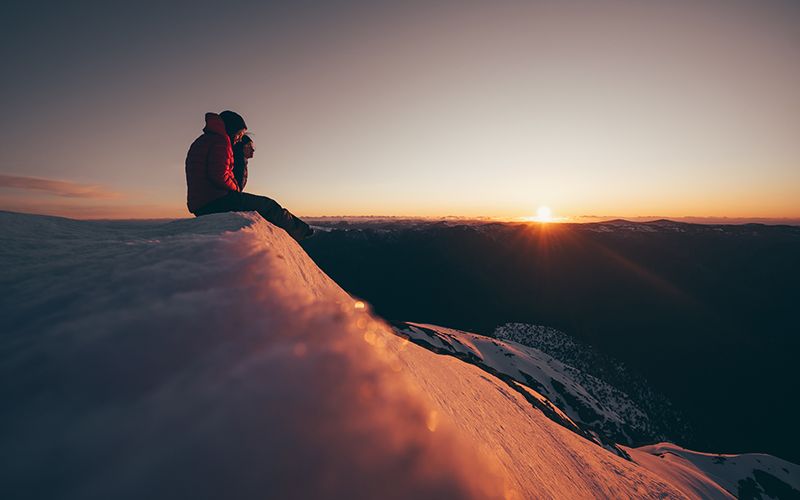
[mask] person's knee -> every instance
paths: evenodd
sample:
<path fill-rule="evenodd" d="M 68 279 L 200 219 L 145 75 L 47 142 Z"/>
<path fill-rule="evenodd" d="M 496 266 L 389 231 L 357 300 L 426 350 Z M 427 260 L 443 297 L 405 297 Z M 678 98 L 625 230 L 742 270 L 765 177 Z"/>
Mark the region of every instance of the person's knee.
<path fill-rule="evenodd" d="M 282 207 L 275 201 L 271 199 L 266 197 L 260 196 L 258 202 L 259 208 L 266 211 L 271 212 L 276 212 L 282 210 Z"/>

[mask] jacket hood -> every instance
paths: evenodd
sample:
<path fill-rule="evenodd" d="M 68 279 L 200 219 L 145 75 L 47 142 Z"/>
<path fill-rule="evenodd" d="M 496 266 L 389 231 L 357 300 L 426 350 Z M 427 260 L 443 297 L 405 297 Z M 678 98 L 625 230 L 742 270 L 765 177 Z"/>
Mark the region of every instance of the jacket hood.
<path fill-rule="evenodd" d="M 221 117 L 216 113 L 209 112 L 205 114 L 205 120 L 206 124 L 202 131 L 218 134 L 227 137 L 225 125 Z"/>

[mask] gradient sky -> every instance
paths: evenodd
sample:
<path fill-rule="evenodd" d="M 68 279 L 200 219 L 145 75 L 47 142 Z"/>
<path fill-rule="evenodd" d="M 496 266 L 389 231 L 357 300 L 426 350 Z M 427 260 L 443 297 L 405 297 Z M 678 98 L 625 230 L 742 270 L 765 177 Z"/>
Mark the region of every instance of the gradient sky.
<path fill-rule="evenodd" d="M 557 216 L 601 215 L 636 216 L 800 217 L 800 1 L 626 1 L 573 1 L 285 2 L 156 2 L 4 2 L 0 23 L 3 74 L 0 91 L 5 118 L 0 141 L 0 209 L 85 217 L 186 217 L 184 163 L 187 147 L 201 133 L 204 112 L 234 109 L 244 116 L 257 144 L 247 191 L 271 196 L 300 215 L 531 216 L 539 205 L 549 205 Z"/>

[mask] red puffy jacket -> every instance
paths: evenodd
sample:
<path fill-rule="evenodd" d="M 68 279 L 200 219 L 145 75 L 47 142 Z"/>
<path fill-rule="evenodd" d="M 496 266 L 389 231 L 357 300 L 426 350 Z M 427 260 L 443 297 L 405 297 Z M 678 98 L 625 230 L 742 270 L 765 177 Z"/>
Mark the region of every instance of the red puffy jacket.
<path fill-rule="evenodd" d="M 239 191 L 240 189 L 236 182 L 233 171 L 234 160 L 230 140 L 226 132 L 223 120 L 215 113 L 205 113 L 206 126 L 202 129 L 204 133 L 193 142 L 189 149 L 185 164 L 187 184 L 187 203 L 189 211 L 193 213 L 208 203 L 221 197 L 231 191 Z"/>

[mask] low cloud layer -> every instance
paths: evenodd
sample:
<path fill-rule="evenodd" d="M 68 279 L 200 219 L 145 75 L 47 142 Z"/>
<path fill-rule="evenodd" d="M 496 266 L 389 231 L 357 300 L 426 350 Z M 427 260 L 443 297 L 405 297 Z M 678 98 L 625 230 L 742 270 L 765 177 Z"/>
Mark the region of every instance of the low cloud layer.
<path fill-rule="evenodd" d="M 77 183 L 66 181 L 31 177 L 0 174 L 0 188 L 9 188 L 45 192 L 52 195 L 70 198 L 101 199 L 112 199 L 119 198 L 121 195 L 102 186 Z"/>

